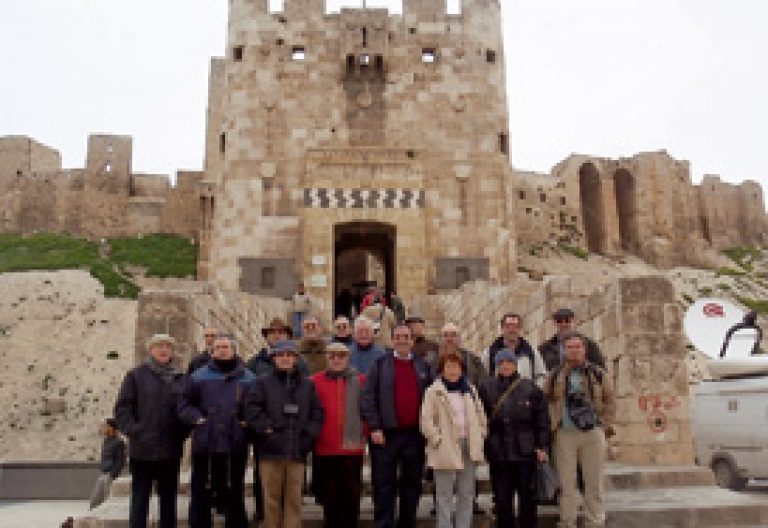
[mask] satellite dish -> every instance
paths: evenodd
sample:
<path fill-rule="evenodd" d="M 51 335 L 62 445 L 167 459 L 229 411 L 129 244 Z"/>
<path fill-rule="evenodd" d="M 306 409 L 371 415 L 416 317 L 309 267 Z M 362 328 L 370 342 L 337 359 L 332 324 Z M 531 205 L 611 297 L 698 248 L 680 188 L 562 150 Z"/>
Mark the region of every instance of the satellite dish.
<path fill-rule="evenodd" d="M 686 312 L 684 319 L 684 327 L 687 337 L 694 347 L 713 359 L 719 359 L 722 348 L 728 332 L 733 326 L 743 321 L 745 313 L 742 309 L 732 302 L 727 300 L 708 298 L 704 298 L 696 301 Z M 756 341 L 757 333 L 755 329 L 742 329 L 733 333 L 729 340 L 724 357 L 730 359 L 742 359 L 750 356 Z"/>

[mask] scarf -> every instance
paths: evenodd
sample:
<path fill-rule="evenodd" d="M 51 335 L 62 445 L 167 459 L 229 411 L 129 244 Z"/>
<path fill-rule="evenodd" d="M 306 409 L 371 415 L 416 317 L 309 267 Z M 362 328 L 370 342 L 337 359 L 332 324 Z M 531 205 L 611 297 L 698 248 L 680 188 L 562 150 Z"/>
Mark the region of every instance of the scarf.
<path fill-rule="evenodd" d="M 460 392 L 463 394 L 469 393 L 470 391 L 469 383 L 467 381 L 466 376 L 462 375 L 456 382 L 452 382 L 443 377 L 441 379 L 448 392 Z"/>
<path fill-rule="evenodd" d="M 225 360 L 215 359 L 213 360 L 216 365 L 222 373 L 229 373 L 235 369 L 238 364 L 236 356 L 229 360 Z"/>
<path fill-rule="evenodd" d="M 354 368 L 349 368 L 344 371 L 336 372 L 326 371 L 326 378 L 334 380 L 345 378 L 347 381 L 346 389 L 345 418 L 342 445 L 342 448 L 348 450 L 361 448 L 363 440 L 363 431 L 362 422 L 359 412 L 359 401 L 361 389 L 359 374 Z"/>
<path fill-rule="evenodd" d="M 165 364 L 158 363 L 151 355 L 146 357 L 145 363 L 151 371 L 155 373 L 167 384 L 172 383 L 180 374 L 175 367 L 172 360 Z"/>

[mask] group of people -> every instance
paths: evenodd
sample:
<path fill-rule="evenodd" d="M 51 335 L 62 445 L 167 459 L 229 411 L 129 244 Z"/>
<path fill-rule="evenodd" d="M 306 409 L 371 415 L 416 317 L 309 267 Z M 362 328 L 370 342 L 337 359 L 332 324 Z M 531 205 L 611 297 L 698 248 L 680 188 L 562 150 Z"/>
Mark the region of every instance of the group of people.
<path fill-rule="evenodd" d="M 425 338 L 425 319 L 415 315 L 393 324 L 387 340 L 374 321 L 362 314 L 351 323 L 346 316 L 335 319 L 331 338 L 326 338 L 318 318 L 308 314 L 301 321 L 302 339 L 293 340 L 293 328 L 276 318 L 262 331 L 267 346 L 244 362 L 233 337 L 211 328 L 204 330 L 206 349 L 191 361 L 186 375 L 175 369 L 173 337 L 155 334 L 147 343 L 147 361 L 126 374 L 115 407 L 116 426 L 129 439 L 131 482 L 130 527 L 146 527 L 150 491 L 156 482 L 162 528 L 176 527 L 176 496 L 183 441 L 192 435 L 190 527 L 211 527 L 213 509 L 225 515 L 225 527 L 247 527 L 244 480 L 250 450 L 253 456 L 255 517 L 269 528 L 300 527 L 302 496 L 307 482 L 307 461 L 311 459 L 311 491 L 322 506 L 326 527 L 340 528 L 358 526 L 364 454 L 370 454 L 375 526 L 380 527 L 416 527 L 416 515 L 427 467 L 433 480 L 438 528 L 469 528 L 476 505 L 476 468 L 489 462 L 497 527 L 536 527 L 537 503 L 534 485 L 537 464 L 553 460 L 561 479 L 560 527 L 576 528 L 579 499 L 577 471 L 583 475 L 584 510 L 588 527 L 605 526 L 602 478 L 606 435 L 611 433 L 614 405 L 612 384 L 604 369 L 604 359 L 596 343 L 574 331 L 574 312 L 564 308 L 553 315 L 558 332 L 537 349 L 520 335 L 522 317 L 509 312 L 500 321 L 501 335 L 480 355 L 462 348 L 459 327 L 450 323 L 441 328 L 439 343 Z"/>

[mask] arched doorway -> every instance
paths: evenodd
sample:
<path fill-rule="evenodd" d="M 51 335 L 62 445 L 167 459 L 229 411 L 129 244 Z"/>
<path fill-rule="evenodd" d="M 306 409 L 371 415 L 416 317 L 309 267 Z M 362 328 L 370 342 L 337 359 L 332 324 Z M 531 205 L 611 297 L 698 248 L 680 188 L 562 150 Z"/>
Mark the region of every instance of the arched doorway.
<path fill-rule="evenodd" d="M 588 252 L 602 253 L 603 223 L 603 211 L 601 195 L 600 176 L 598 171 L 593 163 L 589 162 L 582 165 L 579 170 L 579 184 L 582 219 Z"/>
<path fill-rule="evenodd" d="M 614 173 L 614 186 L 618 217 L 619 225 L 619 232 L 621 248 L 626 251 L 636 251 L 639 247 L 637 230 L 635 180 L 634 176 L 626 169 L 620 169 Z"/>
<path fill-rule="evenodd" d="M 359 302 L 369 286 L 376 286 L 382 289 L 387 297 L 395 290 L 395 250 L 396 230 L 394 226 L 377 222 L 352 222 L 336 225 L 334 229 L 334 315 L 348 315 L 353 304 L 359 308 Z"/>

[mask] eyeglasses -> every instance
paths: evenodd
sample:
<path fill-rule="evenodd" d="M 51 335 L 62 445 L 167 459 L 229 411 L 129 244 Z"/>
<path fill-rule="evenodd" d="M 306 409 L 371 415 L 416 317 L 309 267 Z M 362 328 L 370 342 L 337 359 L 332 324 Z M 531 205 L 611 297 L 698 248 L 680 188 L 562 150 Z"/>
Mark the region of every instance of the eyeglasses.
<path fill-rule="evenodd" d="M 566 323 L 571 321 L 571 319 L 567 318 L 556 318 L 553 320 L 557 323 Z"/>
<path fill-rule="evenodd" d="M 345 352 L 328 352 L 327 355 L 329 359 L 342 359 L 347 357 L 349 355 Z"/>
<path fill-rule="evenodd" d="M 336 327 L 334 328 L 339 329 L 344 329 L 348 328 L 348 325 L 346 324 L 339 324 L 334 326 Z"/>
<path fill-rule="evenodd" d="M 207 333 L 203 335 L 205 336 L 203 337 L 215 337 L 218 335 L 214 333 Z"/>

